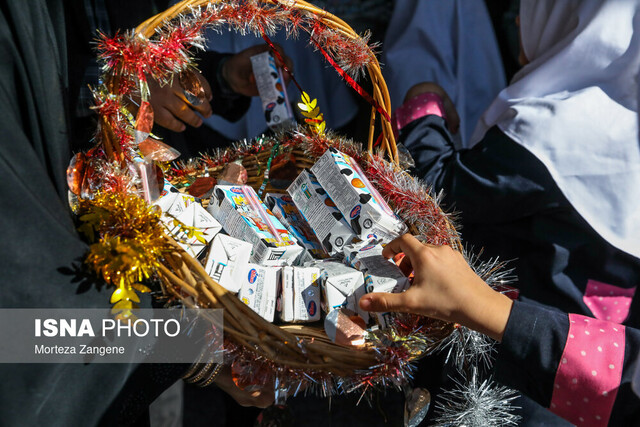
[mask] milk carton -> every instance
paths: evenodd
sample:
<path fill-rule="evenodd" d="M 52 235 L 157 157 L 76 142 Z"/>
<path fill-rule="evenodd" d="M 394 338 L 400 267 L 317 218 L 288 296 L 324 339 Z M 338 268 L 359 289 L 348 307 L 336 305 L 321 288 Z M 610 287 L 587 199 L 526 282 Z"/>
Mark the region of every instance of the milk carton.
<path fill-rule="evenodd" d="M 320 269 L 313 267 L 283 267 L 282 280 L 282 306 L 281 317 L 284 322 L 311 322 L 320 320 L 321 293 L 318 281 L 320 273 Z"/>
<path fill-rule="evenodd" d="M 311 228 L 295 205 L 290 195 L 284 194 L 267 193 L 265 197 L 265 203 L 271 211 L 291 233 L 304 248 L 312 255 L 318 258 L 326 257 L 326 253 L 318 239 Z"/>
<path fill-rule="evenodd" d="M 238 297 L 245 304 L 262 317 L 269 322 L 273 322 L 274 318 L 281 268 L 279 267 L 266 267 L 254 264 L 248 264 L 244 272 Z"/>
<path fill-rule="evenodd" d="M 273 129 L 292 126 L 295 122 L 292 110 L 289 102 L 282 71 L 276 65 L 273 55 L 269 52 L 263 52 L 250 58 L 257 88 L 261 99 L 266 121 L 268 126 Z"/>
<path fill-rule="evenodd" d="M 182 248 L 193 257 L 198 257 L 206 247 L 214 238 L 222 228 L 221 224 L 212 217 L 192 196 L 180 193 L 172 187 L 166 183 L 162 195 L 155 203 L 163 212 L 161 219 L 167 230 Z M 189 230 L 182 226 L 183 225 L 197 229 L 198 235 L 194 234 L 189 237 Z"/>
<path fill-rule="evenodd" d="M 378 192 L 368 180 L 356 161 L 349 156 L 333 148 L 329 148 L 310 170 L 316 176 L 319 183 L 326 191 L 347 220 L 357 236 L 362 240 L 380 239 L 387 242 L 407 232 L 407 227 L 395 214 Z"/>
<path fill-rule="evenodd" d="M 317 264 L 321 271 L 321 281 L 324 298 L 324 308 L 327 313 L 334 309 L 343 307 L 359 314 L 367 323 L 369 319 L 368 312 L 361 310 L 359 306 L 359 300 L 366 292 L 363 275 L 360 271 L 336 261 L 325 261 Z"/>
<path fill-rule="evenodd" d="M 224 234 L 218 234 L 213 240 L 211 244 L 205 265 L 205 269 L 211 278 L 228 290 L 235 293 L 239 292 L 252 250 L 251 244 Z"/>
<path fill-rule="evenodd" d="M 356 235 L 345 220 L 342 214 L 336 207 L 332 200 L 320 185 L 311 172 L 304 170 L 287 190 L 297 208 L 310 226 L 327 253 L 332 254 L 340 252 L 343 246 L 350 243 Z"/>
<path fill-rule="evenodd" d="M 344 248 L 345 260 L 355 268 L 362 272 L 364 276 L 366 293 L 377 292 L 400 293 L 405 291 L 410 285 L 410 281 L 393 261 L 386 259 L 382 254 L 382 247 L 378 241 L 370 241 L 348 246 Z M 384 329 L 390 326 L 390 313 L 375 313 L 375 318 L 380 327 Z"/>

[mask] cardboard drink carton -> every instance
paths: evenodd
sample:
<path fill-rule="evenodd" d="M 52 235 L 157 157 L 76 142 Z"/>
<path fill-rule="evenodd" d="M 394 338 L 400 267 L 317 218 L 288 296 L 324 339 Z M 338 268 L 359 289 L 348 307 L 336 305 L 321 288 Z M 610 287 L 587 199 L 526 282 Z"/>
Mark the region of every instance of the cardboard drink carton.
<path fill-rule="evenodd" d="M 361 272 L 364 276 L 366 293 L 377 292 L 400 293 L 405 291 L 410 285 L 410 281 L 393 261 L 386 259 L 382 254 L 382 247 L 377 240 L 369 242 L 363 242 L 345 247 L 344 252 L 346 261 Z M 374 317 L 381 328 L 386 328 L 390 326 L 390 313 L 371 313 Z"/>
<path fill-rule="evenodd" d="M 218 234 L 213 240 L 210 246 L 209 251 L 205 265 L 205 269 L 211 278 L 228 290 L 235 293 L 239 292 L 252 250 L 251 244 L 224 234 Z"/>
<path fill-rule="evenodd" d="M 197 258 L 204 250 L 208 243 L 212 241 L 222 228 L 221 224 L 206 211 L 194 197 L 180 193 L 166 182 L 161 196 L 155 203 L 162 211 L 161 221 L 164 223 L 168 231 L 184 250 L 192 256 Z M 182 225 L 190 227 L 195 227 L 199 233 L 190 237 L 186 229 Z"/>
<path fill-rule="evenodd" d="M 262 265 L 272 266 L 289 265 L 295 261 L 303 250 L 295 238 L 258 198 L 253 188 L 246 186 L 225 186 L 219 185 L 214 188 L 214 193 L 207 210 L 219 221 L 226 232 L 233 237 L 251 243 L 253 248 L 251 262 Z"/>
<path fill-rule="evenodd" d="M 292 322 L 294 318 L 294 278 L 293 267 L 286 266 L 282 268 L 281 279 L 281 284 L 280 318 L 285 322 Z"/>
<path fill-rule="evenodd" d="M 396 215 L 366 177 L 355 160 L 349 156 L 333 148 L 329 148 L 310 170 L 316 176 L 319 183 L 324 189 L 347 220 L 357 236 L 362 240 L 381 239 L 386 243 L 407 232 L 407 227 Z"/>
<path fill-rule="evenodd" d="M 169 210 L 180 193 L 179 193 L 178 189 L 171 185 L 169 181 L 165 179 L 163 189 L 160 194 L 160 196 L 153 204 L 161 209 L 162 212 L 168 212 Z"/>
<path fill-rule="evenodd" d="M 283 321 L 298 323 L 319 321 L 321 317 L 320 311 L 321 299 L 321 294 L 318 281 L 320 273 L 320 269 L 313 267 L 284 267 L 282 279 L 282 308 L 281 317 Z"/>
<path fill-rule="evenodd" d="M 304 170 L 287 190 L 297 208 L 310 226 L 327 253 L 332 254 L 339 253 L 344 245 L 353 241 L 355 235 L 341 213 L 310 171 Z"/>
<path fill-rule="evenodd" d="M 311 228 L 295 205 L 290 195 L 284 194 L 267 193 L 265 197 L 265 203 L 271 211 L 291 233 L 304 248 L 312 255 L 318 258 L 322 258 L 327 256 L 320 242 Z"/>
<path fill-rule="evenodd" d="M 359 308 L 359 300 L 366 292 L 363 274 L 359 271 L 340 262 L 334 261 L 326 261 L 316 264 L 321 270 L 321 281 L 324 298 L 324 308 L 326 312 L 342 307 L 346 308 L 358 314 L 367 322 L 369 321 L 369 313 Z"/>
<path fill-rule="evenodd" d="M 289 102 L 282 71 L 276 65 L 275 59 L 270 52 L 264 52 L 250 57 L 252 67 L 266 120 L 268 126 L 273 129 L 292 126 L 295 122 L 291 106 Z"/>
<path fill-rule="evenodd" d="M 263 318 L 269 322 L 273 322 L 274 317 L 281 270 L 281 267 L 266 267 L 254 264 L 248 264 L 244 272 L 243 278 L 238 296 L 238 298 Z"/>

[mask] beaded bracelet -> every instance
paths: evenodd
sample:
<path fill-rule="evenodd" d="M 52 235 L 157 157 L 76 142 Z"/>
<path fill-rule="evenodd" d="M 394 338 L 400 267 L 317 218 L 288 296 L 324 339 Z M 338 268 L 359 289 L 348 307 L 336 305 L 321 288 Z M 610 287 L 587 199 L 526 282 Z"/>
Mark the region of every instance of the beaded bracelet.
<path fill-rule="evenodd" d="M 208 363 L 204 363 L 194 364 L 182 378 L 187 382 L 202 387 L 207 387 L 213 383 L 220 373 L 224 365 L 218 363 L 210 362 Z"/>
<path fill-rule="evenodd" d="M 212 384 L 220 373 L 224 366 L 222 363 L 208 362 L 203 362 L 207 350 L 205 349 L 200 355 L 198 359 L 188 370 L 182 377 L 186 382 L 202 387 L 208 386 Z"/>

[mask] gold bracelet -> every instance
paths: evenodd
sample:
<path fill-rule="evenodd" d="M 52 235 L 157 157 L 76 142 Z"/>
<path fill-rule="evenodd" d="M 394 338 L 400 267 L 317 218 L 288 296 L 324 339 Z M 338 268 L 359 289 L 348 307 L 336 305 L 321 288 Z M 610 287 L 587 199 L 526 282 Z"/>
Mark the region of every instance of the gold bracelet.
<path fill-rule="evenodd" d="M 194 384 L 200 387 L 206 387 L 213 383 L 221 371 L 224 366 L 222 363 L 208 362 L 203 361 L 209 359 L 208 355 L 208 349 L 204 349 L 199 356 L 197 361 L 191 365 L 191 366 L 183 376 L 182 379 L 189 383 Z"/>
<path fill-rule="evenodd" d="M 193 363 L 187 371 L 182 377 L 182 379 L 186 380 L 195 374 L 198 369 L 202 367 L 200 365 L 197 361 L 196 363 Z"/>
<path fill-rule="evenodd" d="M 215 365 L 213 362 L 203 364 L 199 364 L 195 372 L 191 376 L 183 378 L 188 382 L 191 383 L 198 383 L 204 378 L 208 376 L 210 372 L 214 369 Z"/>
<path fill-rule="evenodd" d="M 183 377 L 184 380 L 189 383 L 194 384 L 200 387 L 205 387 L 212 384 L 220 373 L 224 365 L 211 362 L 204 364 L 202 363 L 193 365 L 190 369 Z"/>
<path fill-rule="evenodd" d="M 196 385 L 200 387 L 206 387 L 212 384 L 217 378 L 221 372 L 224 366 L 223 364 L 217 364 L 215 368 L 214 368 L 206 379 Z"/>
<path fill-rule="evenodd" d="M 197 360 L 194 362 L 183 376 L 182 378 L 185 380 L 195 375 L 198 370 L 202 369 L 202 365 L 203 365 L 202 361 L 204 357 L 206 350 L 205 348 L 200 354 Z"/>

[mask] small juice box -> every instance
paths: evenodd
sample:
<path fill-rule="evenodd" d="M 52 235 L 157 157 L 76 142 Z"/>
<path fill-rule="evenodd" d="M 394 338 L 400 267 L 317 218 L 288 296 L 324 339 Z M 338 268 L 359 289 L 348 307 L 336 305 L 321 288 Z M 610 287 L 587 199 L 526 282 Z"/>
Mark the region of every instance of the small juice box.
<path fill-rule="evenodd" d="M 252 250 L 251 244 L 224 234 L 218 234 L 213 240 L 211 244 L 205 265 L 205 269 L 211 278 L 228 290 L 235 293 L 239 292 L 242 282 L 244 274 L 250 258 Z"/>
<path fill-rule="evenodd" d="M 282 320 L 286 322 L 293 322 L 297 323 L 319 321 L 321 316 L 320 313 L 320 289 L 318 281 L 320 270 L 314 267 L 283 267 L 282 303 Z"/>
<path fill-rule="evenodd" d="M 227 186 L 219 185 L 214 188 L 214 193 L 207 210 L 219 221 L 226 232 L 233 237 L 251 243 L 253 247 L 251 262 L 262 265 L 270 266 L 291 265 L 303 250 L 296 239 L 273 214 L 266 207 L 258 198 L 253 188 L 246 186 Z"/>
<path fill-rule="evenodd" d="M 317 264 L 321 271 L 321 284 L 322 284 L 325 303 L 324 310 L 328 312 L 336 308 L 344 307 L 358 314 L 368 323 L 369 317 L 368 312 L 364 311 L 359 308 L 359 299 L 366 293 L 363 274 L 359 271 L 342 263 L 335 261 L 325 261 Z"/>
<path fill-rule="evenodd" d="M 221 224 L 212 217 L 192 196 L 180 193 L 166 182 L 162 194 L 155 204 L 160 207 L 163 212 L 161 219 L 169 232 L 185 251 L 194 257 L 198 257 L 206 247 L 214 238 L 222 228 Z M 189 237 L 185 229 L 181 227 L 179 222 L 189 227 L 196 227 L 200 232 L 204 242 L 196 237 Z"/>
<path fill-rule="evenodd" d="M 295 122 L 294 116 L 289 102 L 284 80 L 282 70 L 277 67 L 273 55 L 269 52 L 263 52 L 250 58 L 259 94 L 261 99 L 266 121 L 268 126 L 273 129 L 292 126 Z"/>
<path fill-rule="evenodd" d="M 309 225 L 306 221 L 293 202 L 292 198 L 287 194 L 283 194 L 267 193 L 265 197 L 265 203 L 271 211 L 291 233 L 306 250 L 317 258 L 322 258 L 327 256 L 320 242 Z"/>
<path fill-rule="evenodd" d="M 378 241 L 363 242 L 343 248 L 346 260 L 355 268 L 362 272 L 364 276 L 366 293 L 377 292 L 400 293 L 409 288 L 410 282 L 397 265 L 392 261 L 385 258 L 382 254 L 382 247 Z M 372 313 L 380 327 L 384 329 L 390 326 L 390 313 Z"/>

